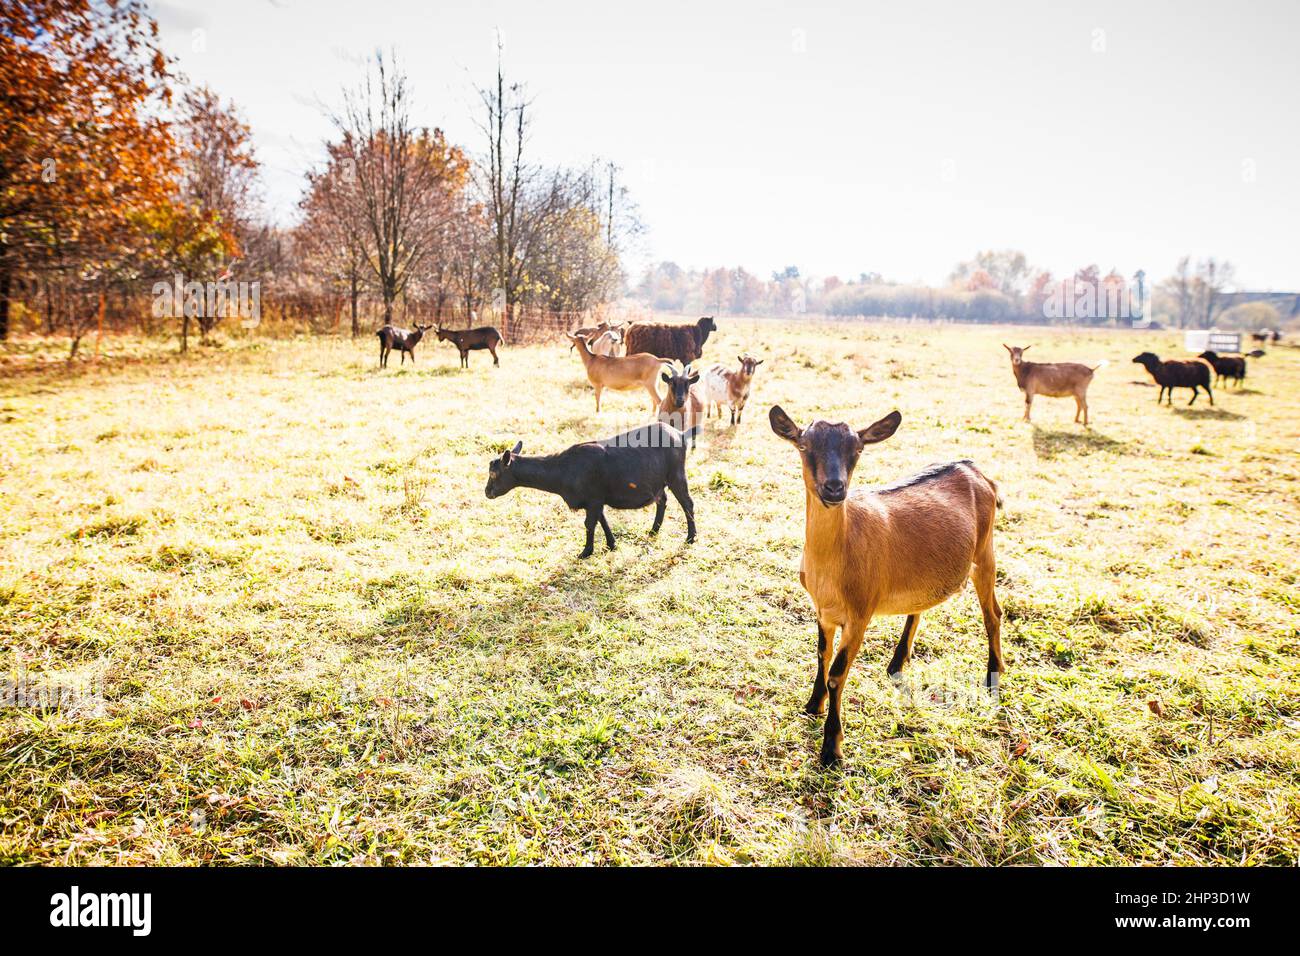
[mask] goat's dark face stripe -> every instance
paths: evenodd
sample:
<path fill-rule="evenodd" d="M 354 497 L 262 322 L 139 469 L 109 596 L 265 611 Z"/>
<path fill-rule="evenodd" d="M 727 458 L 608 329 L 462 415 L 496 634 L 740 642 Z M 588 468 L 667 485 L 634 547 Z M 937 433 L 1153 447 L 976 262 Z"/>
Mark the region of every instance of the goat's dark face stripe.
<path fill-rule="evenodd" d="M 859 436 L 847 425 L 842 423 L 832 424 L 820 421 L 812 424 L 803 434 L 800 447 L 810 488 L 825 505 L 834 505 L 844 501 L 862 446 Z"/>

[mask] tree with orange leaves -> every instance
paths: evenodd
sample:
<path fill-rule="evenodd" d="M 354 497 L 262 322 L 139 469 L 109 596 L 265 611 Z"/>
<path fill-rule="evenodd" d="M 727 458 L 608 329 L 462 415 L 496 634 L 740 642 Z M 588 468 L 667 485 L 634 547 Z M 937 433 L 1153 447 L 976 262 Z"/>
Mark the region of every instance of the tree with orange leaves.
<path fill-rule="evenodd" d="M 51 270 L 75 279 L 82 290 L 99 289 L 113 275 L 134 233 L 132 221 L 141 211 L 166 200 L 172 191 L 176 170 L 172 137 L 162 109 L 170 102 L 168 63 L 159 46 L 157 25 L 140 0 L 9 0 L 0 7 L 0 168 L 0 339 L 8 335 L 14 278 L 27 273 Z"/>

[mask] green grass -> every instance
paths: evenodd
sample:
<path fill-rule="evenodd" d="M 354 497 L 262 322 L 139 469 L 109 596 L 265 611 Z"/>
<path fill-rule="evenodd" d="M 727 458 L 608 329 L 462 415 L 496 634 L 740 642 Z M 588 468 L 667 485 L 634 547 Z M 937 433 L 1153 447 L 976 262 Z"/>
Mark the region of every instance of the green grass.
<path fill-rule="evenodd" d="M 1179 353 L 1173 335 L 720 321 L 707 358 L 726 361 L 744 349 L 764 359 L 744 423 L 733 431 L 711 422 L 688 466 L 700 535 L 690 547 L 674 502 L 658 539 L 647 536 L 651 511 L 612 514 L 619 549 L 579 563 L 583 523 L 552 497 L 522 489 L 491 503 L 483 495 L 488 459 L 520 438 L 533 454 L 611 433 L 644 417 L 642 397 L 613 394 L 598 417 L 578 361 L 562 346 L 505 349 L 499 370 L 477 352 L 464 373 L 453 350 L 426 343 L 415 366 L 378 371 L 374 343 L 235 341 L 179 359 L 147 343 L 107 340 L 102 363 L 69 368 L 39 347 L 17 346 L 0 363 L 0 673 L 23 669 L 29 680 L 101 680 L 107 704 L 95 714 L 36 707 L 0 707 L 0 863 L 528 863 L 1295 864 L 1300 857 L 1300 608 L 1296 556 L 1300 551 L 1300 350 L 1276 349 L 1252 366 L 1245 391 L 1218 390 L 1218 406 L 1160 408 L 1136 352 Z M 1008 671 L 997 707 L 979 692 L 986 649 L 972 589 L 923 616 L 914 661 L 898 689 L 883 674 L 902 620 L 875 621 L 846 692 L 845 768 L 826 773 L 816 765 L 822 723 L 800 713 L 813 677 L 815 624 L 796 576 L 804 524 L 798 460 L 765 421 L 777 401 L 802 425 L 819 416 L 863 426 L 896 406 L 904 416 L 898 435 L 863 456 L 857 482 L 889 481 L 936 460 L 973 457 L 1007 498 L 996 536 Z M 1074 426 L 1072 401 L 1040 399 L 1027 425 L 1001 342 L 1037 345 L 1035 359 L 1112 360 L 1091 387 L 1092 429 Z"/>

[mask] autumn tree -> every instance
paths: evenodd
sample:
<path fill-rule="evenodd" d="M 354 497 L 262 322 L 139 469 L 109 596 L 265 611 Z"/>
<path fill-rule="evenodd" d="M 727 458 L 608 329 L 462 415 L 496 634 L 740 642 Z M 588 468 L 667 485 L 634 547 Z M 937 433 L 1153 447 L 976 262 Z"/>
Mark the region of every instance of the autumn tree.
<path fill-rule="evenodd" d="M 950 277 L 951 284 L 973 291 L 984 288 L 992 288 L 1010 296 L 1019 296 L 1024 290 L 1034 272 L 1023 253 L 1014 250 L 994 251 L 980 251 L 973 259 L 957 264 Z M 976 282 L 972 282 L 980 273 L 984 274 Z"/>
<path fill-rule="evenodd" d="M 303 218 L 295 233 L 299 256 L 299 266 L 346 291 L 350 307 L 350 329 L 353 339 L 359 335 L 359 299 L 369 273 L 363 234 L 365 224 L 351 149 L 339 144 L 326 144 L 327 162 L 323 169 L 308 172 L 306 193 L 300 203 Z"/>
<path fill-rule="evenodd" d="M 173 144 L 165 114 L 169 100 L 167 61 L 159 46 L 157 25 L 139 0 L 103 3 L 92 0 L 12 0 L 0 6 L 0 170 L 0 339 L 8 336 L 14 278 L 23 273 L 56 273 L 91 296 L 102 293 L 129 249 L 133 216 L 167 197 L 175 170 Z"/>

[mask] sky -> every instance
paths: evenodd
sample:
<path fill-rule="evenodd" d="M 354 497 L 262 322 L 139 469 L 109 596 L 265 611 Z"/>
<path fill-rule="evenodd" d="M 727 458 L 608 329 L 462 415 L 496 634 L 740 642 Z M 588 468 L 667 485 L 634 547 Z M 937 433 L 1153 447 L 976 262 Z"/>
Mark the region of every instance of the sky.
<path fill-rule="evenodd" d="M 438 127 L 471 152 L 482 150 L 474 88 L 492 77 L 499 29 L 508 76 L 525 82 L 534 106 L 532 152 L 538 162 L 583 165 L 597 158 L 619 164 L 647 229 L 633 268 L 666 258 L 686 267 L 742 266 L 762 276 L 793 264 L 805 275 L 852 277 L 871 271 L 897 281 L 943 282 L 955 264 L 982 249 L 1019 249 L 1036 265 L 1067 275 L 1083 264 L 1167 276 L 1182 254 L 1231 260 L 1241 289 L 1300 290 L 1295 223 L 1300 222 L 1300 3 L 1289 0 L 1243 2 L 977 2 L 956 0 L 808 3 L 655 0 L 651 3 L 404 0 L 153 0 L 165 47 L 185 75 L 234 101 L 252 126 L 267 209 L 282 224 L 292 222 L 306 169 L 320 162 L 331 128 L 324 112 L 358 81 L 375 50 L 392 51 L 411 78 L 419 124 Z"/>

